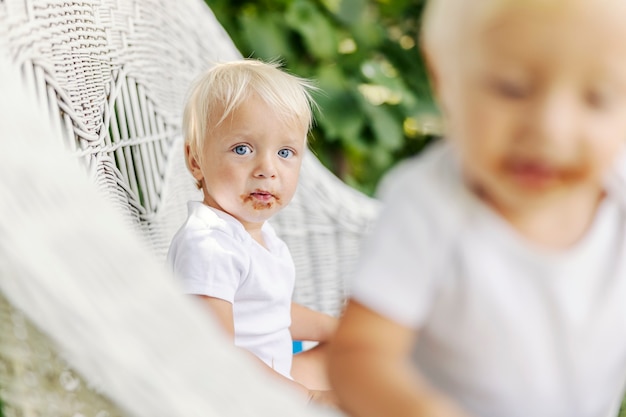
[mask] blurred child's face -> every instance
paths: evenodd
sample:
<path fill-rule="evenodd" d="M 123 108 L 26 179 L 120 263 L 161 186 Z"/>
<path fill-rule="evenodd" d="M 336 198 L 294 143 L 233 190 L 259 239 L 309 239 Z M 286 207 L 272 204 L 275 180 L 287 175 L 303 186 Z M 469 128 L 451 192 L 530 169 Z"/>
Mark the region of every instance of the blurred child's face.
<path fill-rule="evenodd" d="M 602 192 L 601 182 L 626 138 L 626 8 L 623 1 L 557 0 L 565 5 L 557 10 L 539 10 L 536 6 L 518 10 L 503 10 L 483 27 L 468 33 L 456 68 L 433 68 L 444 109 L 447 113 L 451 139 L 456 143 L 469 184 L 489 203 L 504 211 L 533 206 L 582 188 Z"/>
<path fill-rule="evenodd" d="M 259 226 L 289 203 L 295 192 L 306 144 L 307 126 L 296 124 L 285 124 L 267 104 L 254 94 L 239 106 L 236 110 L 205 138 L 203 146 L 201 163 L 190 163 L 193 176 L 203 183 L 204 203 L 228 213 L 240 221 L 247 230 Z"/>

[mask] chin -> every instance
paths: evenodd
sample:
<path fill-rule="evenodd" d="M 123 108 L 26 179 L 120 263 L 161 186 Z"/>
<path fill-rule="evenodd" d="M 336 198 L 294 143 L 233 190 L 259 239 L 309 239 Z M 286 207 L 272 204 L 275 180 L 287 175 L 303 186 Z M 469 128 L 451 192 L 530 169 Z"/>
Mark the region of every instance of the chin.
<path fill-rule="evenodd" d="M 257 213 L 250 215 L 241 217 L 243 218 L 245 222 L 252 223 L 262 223 L 268 220 L 272 217 L 275 212 L 276 211 L 272 210 L 271 213 L 268 211 L 264 213 Z"/>

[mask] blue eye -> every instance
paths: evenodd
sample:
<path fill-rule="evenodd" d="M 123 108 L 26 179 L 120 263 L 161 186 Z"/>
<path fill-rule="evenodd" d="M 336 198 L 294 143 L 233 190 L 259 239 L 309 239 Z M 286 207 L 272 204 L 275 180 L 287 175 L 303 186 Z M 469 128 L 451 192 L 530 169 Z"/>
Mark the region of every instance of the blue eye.
<path fill-rule="evenodd" d="M 292 150 L 284 148 L 285 149 L 281 149 L 278 151 L 278 155 L 282 158 L 290 158 L 294 153 Z"/>
<path fill-rule="evenodd" d="M 239 155 L 245 155 L 250 153 L 251 151 L 251 149 L 246 145 L 237 145 L 237 146 L 233 148 L 233 152 L 234 152 Z"/>

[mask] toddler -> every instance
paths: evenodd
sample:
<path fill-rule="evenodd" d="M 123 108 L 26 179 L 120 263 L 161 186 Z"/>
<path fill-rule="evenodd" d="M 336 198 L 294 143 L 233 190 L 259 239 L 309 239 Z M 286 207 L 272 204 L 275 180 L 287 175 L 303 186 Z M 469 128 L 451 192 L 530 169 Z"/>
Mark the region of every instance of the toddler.
<path fill-rule="evenodd" d="M 324 344 L 293 357 L 292 339 L 326 342 L 335 329 L 337 319 L 291 302 L 295 276 L 295 268 L 287 246 L 276 234 L 267 220 L 287 205 L 294 195 L 312 121 L 311 83 L 284 72 L 277 65 L 254 60 L 242 60 L 216 65 L 203 75 L 192 88 L 184 113 L 185 154 L 187 166 L 203 193 L 203 202 L 188 202 L 188 218 L 173 238 L 167 257 L 169 265 L 180 279 L 186 292 L 197 296 L 233 338 L 235 345 L 251 352 L 283 379 L 313 399 L 325 403 L 334 401 L 326 379 Z"/>
<path fill-rule="evenodd" d="M 423 47 L 446 126 L 445 139 L 402 166 L 384 183 L 386 207 L 365 248 L 357 277 L 352 284 L 351 297 L 330 348 L 330 379 L 341 404 L 354 416 L 601 417 L 616 415 L 626 379 L 626 186 L 623 155 L 626 132 L 626 1 L 616 0 L 430 0 L 423 20 Z"/>

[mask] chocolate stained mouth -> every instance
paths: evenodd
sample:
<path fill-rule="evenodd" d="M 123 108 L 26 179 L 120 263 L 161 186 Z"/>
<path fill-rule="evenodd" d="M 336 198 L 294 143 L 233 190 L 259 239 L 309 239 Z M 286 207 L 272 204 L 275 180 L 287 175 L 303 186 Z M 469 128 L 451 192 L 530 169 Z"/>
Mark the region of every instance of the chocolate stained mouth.
<path fill-rule="evenodd" d="M 538 166 L 541 168 L 536 171 L 552 176 L 555 179 L 562 182 L 571 182 L 580 180 L 588 175 L 591 168 L 587 163 L 580 166 L 562 166 L 554 168 L 555 167 L 547 167 Z M 524 164 L 505 164 L 504 169 L 509 171 L 517 169 L 524 169 Z M 527 165 L 532 166 L 532 164 L 525 164 Z"/>
<path fill-rule="evenodd" d="M 245 194 L 240 196 L 240 197 L 244 203 L 252 203 L 252 207 L 256 210 L 261 210 L 268 209 L 272 208 L 275 202 L 278 203 L 280 202 L 280 198 L 276 196 L 272 195 L 274 201 L 264 202 L 258 200 L 253 197 L 251 192 L 251 194 Z"/>

